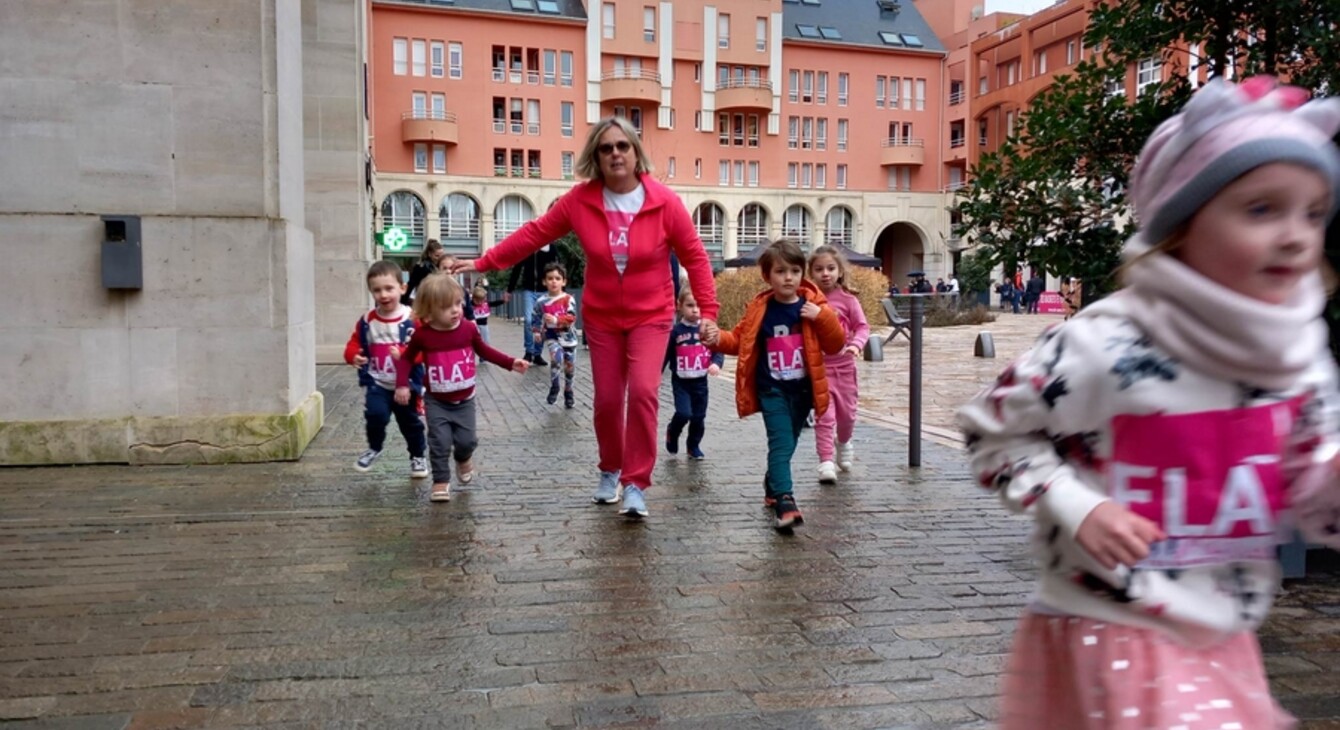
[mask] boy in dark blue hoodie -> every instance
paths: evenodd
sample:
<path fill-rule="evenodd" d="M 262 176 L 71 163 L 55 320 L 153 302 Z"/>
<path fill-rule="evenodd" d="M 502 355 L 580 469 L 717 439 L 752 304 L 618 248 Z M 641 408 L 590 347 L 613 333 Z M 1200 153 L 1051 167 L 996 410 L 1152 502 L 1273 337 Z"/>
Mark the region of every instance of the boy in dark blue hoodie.
<path fill-rule="evenodd" d="M 666 431 L 666 450 L 672 454 L 678 453 L 679 438 L 684 426 L 688 426 L 687 448 L 690 458 L 700 460 L 706 458 L 700 447 L 705 430 L 705 419 L 708 402 L 708 375 L 717 375 L 724 360 L 724 354 L 711 352 L 699 341 L 700 312 L 691 290 L 684 286 L 677 297 L 677 309 L 678 319 L 671 332 L 665 364 L 672 367 L 672 388 L 675 412 Z"/>

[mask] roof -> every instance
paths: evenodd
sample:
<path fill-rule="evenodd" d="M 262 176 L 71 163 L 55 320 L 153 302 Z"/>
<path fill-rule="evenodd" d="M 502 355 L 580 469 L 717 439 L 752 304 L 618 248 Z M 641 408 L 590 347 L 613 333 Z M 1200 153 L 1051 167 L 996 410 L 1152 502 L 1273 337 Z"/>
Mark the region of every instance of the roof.
<path fill-rule="evenodd" d="M 556 18 L 586 20 L 587 16 L 582 0 L 376 0 L 378 4 L 416 6 L 484 11 L 542 18 Z"/>
<path fill-rule="evenodd" d="M 783 0 L 784 39 L 829 44 L 907 51 L 944 53 L 946 49 L 920 14 L 912 0 Z"/>

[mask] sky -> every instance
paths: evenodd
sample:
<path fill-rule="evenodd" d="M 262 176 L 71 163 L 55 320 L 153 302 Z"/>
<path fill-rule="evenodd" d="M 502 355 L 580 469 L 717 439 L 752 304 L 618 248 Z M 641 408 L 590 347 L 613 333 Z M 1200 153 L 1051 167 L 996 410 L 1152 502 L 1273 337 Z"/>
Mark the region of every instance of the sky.
<path fill-rule="evenodd" d="M 1049 6 L 1055 3 L 1055 0 L 985 0 L 985 13 L 998 12 L 1007 12 L 1031 14 Z"/>

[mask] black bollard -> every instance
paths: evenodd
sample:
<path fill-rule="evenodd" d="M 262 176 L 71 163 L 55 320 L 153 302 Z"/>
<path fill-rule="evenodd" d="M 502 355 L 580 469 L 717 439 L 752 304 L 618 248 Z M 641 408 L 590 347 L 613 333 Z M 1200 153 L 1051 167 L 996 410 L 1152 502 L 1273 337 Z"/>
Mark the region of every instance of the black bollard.
<path fill-rule="evenodd" d="M 919 467 L 921 463 L 922 371 L 922 325 L 924 317 L 924 300 L 922 296 L 912 296 L 910 314 L 910 378 L 909 411 L 910 416 L 908 462 L 910 467 Z"/>

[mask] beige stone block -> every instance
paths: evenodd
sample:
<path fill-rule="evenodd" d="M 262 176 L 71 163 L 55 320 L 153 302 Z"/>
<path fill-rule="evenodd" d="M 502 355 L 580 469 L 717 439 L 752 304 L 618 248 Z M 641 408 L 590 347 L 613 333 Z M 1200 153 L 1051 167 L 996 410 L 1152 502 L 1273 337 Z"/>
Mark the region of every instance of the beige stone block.
<path fill-rule="evenodd" d="M 288 393 L 287 328 L 267 328 L 247 325 L 246 320 L 240 320 L 238 327 L 190 327 L 178 331 L 179 415 L 184 418 L 243 413 L 277 413 L 287 411 Z"/>
<path fill-rule="evenodd" d="M 359 57 L 347 43 L 328 43 L 320 41 L 303 46 L 304 94 L 325 97 L 357 98 L 362 69 Z"/>
<path fill-rule="evenodd" d="M 7 381 L 11 387 L 0 388 L 0 421 L 46 420 L 70 415 L 83 416 L 86 407 L 84 383 L 85 371 L 98 364 L 82 362 L 81 330 L 73 328 L 35 327 L 7 327 L 0 331 L 6 345 L 0 348 L 0 371 L 9 374 Z"/>
<path fill-rule="evenodd" d="M 275 322 L 293 324 L 313 321 L 315 314 L 313 256 L 313 236 L 306 229 L 290 223 L 274 231 L 278 235 L 282 235 L 272 250 L 276 257 L 274 262 L 277 285 L 273 288 L 277 295 L 282 292 L 284 300 L 275 302 Z"/>
<path fill-rule="evenodd" d="M 295 408 L 316 390 L 315 345 L 315 323 L 309 320 L 291 325 L 288 329 L 288 350 L 289 378 L 287 393 L 289 408 Z"/>
<path fill-rule="evenodd" d="M 179 390 L 178 375 L 177 329 L 173 321 L 165 320 L 158 323 L 165 326 L 153 327 L 147 322 L 129 332 L 129 350 L 130 412 L 137 416 L 150 416 L 167 417 L 177 415 Z"/>
<path fill-rule="evenodd" d="M 10 465 L 126 463 L 128 456 L 126 436 L 129 418 L 119 419 L 0 421 L 0 464 Z"/>
<path fill-rule="evenodd" d="M 324 151 L 341 151 L 358 153 L 366 148 L 363 132 L 363 122 L 360 100 L 354 97 L 318 97 L 314 100 L 320 111 L 320 131 L 319 148 Z M 314 99 L 308 96 L 309 103 Z"/>
<path fill-rule="evenodd" d="M 370 243 L 372 233 L 365 203 L 355 199 L 347 203 L 329 203 L 321 207 L 319 217 L 309 216 L 309 225 L 314 219 L 319 226 L 318 255 L 325 259 L 353 259 L 363 263 L 369 258 L 371 249 Z"/>
<path fill-rule="evenodd" d="M 222 95 L 209 88 L 177 88 L 174 93 L 175 178 L 178 213 L 189 215 L 263 216 L 273 214 L 278 211 L 277 190 L 270 189 L 273 173 L 267 173 L 266 126 L 271 123 L 266 116 L 264 101 L 259 94 Z"/>
<path fill-rule="evenodd" d="M 271 250 L 274 245 L 270 220 L 253 218 L 152 218 L 143 220 L 145 289 L 126 305 L 128 322 L 174 320 L 188 327 L 245 327 L 268 328 L 273 325 L 272 297 L 275 284 Z"/>
<path fill-rule="evenodd" d="M 0 77 L 42 77 L 46 79 L 104 80 L 121 68 L 123 50 L 118 31 L 119 0 L 84 0 L 67 2 L 7 2 L 0 5 L 0 63 Z M 16 97 L 0 96 L 8 106 Z"/>
<path fill-rule="evenodd" d="M 115 85 L 83 84 L 77 89 L 77 167 L 69 173 L 77 176 L 65 194 L 73 193 L 74 210 L 98 213 L 166 214 L 173 211 L 175 203 L 173 166 L 174 142 L 173 90 L 166 86 L 131 83 Z"/>
<path fill-rule="evenodd" d="M 75 191 L 79 190 L 76 106 L 69 103 L 77 87 L 76 83 L 51 79 L 28 79 L 0 78 L 0 130 L 0 160 L 4 160 L 4 174 L 0 176 L 0 213 L 71 212 L 77 209 Z M 1 45 L 11 36 L 9 30 L 0 30 Z M 6 51 L 0 57 L 5 58 L 14 55 Z"/>
<path fill-rule="evenodd" d="M 104 226 L 96 216 L 42 215 L 0 215 L 0 241 L 6 242 L 4 266 L 0 267 L 0 290 L 7 293 L 6 320 L 18 328 L 126 327 L 125 303 L 136 294 L 104 289 L 101 280 L 101 244 Z"/>
<path fill-rule="evenodd" d="M 165 84 L 180 88 L 192 86 L 216 90 L 225 97 L 234 89 L 260 89 L 267 80 L 263 68 L 271 57 L 267 52 L 265 8 L 276 0 L 235 0 L 225 3 L 195 2 L 163 2 L 159 0 L 120 0 L 121 9 L 118 36 L 122 58 L 118 64 L 128 79 L 143 83 Z"/>
<path fill-rule="evenodd" d="M 130 411 L 129 330 L 123 329 L 79 329 L 79 349 L 67 354 L 76 362 L 77 382 L 81 383 L 83 391 L 79 416 L 89 418 L 107 418 L 127 415 Z"/>
<path fill-rule="evenodd" d="M 359 3 L 349 0 L 316 0 L 315 5 L 318 29 L 317 40 L 327 43 L 336 43 L 348 46 L 347 52 L 353 58 L 356 53 L 355 47 L 357 42 Z M 307 9 L 304 4 L 304 17 Z"/>

